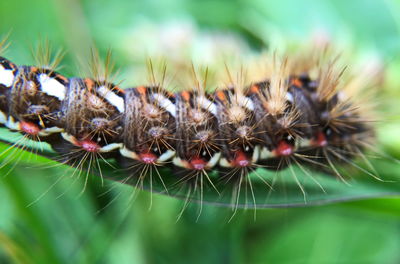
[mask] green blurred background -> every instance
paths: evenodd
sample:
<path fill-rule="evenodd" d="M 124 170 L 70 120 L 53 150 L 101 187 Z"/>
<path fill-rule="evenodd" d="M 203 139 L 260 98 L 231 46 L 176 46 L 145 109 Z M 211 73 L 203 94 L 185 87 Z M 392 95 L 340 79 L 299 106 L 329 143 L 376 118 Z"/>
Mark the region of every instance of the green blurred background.
<path fill-rule="evenodd" d="M 12 164 L 1 169 L 0 190 L 0 263 L 400 263 L 400 198 L 386 198 L 303 208 L 258 210 L 256 222 L 251 211 L 240 211 L 230 223 L 231 209 L 205 205 L 201 216 L 196 223 L 198 207 L 190 207 L 176 223 L 176 219 L 182 206 L 182 201 L 160 195 L 153 195 L 153 205 L 149 211 L 150 195 L 143 191 L 133 203 L 131 198 L 132 188 L 128 186 L 92 179 L 85 192 L 81 193 L 84 179 L 65 177 L 61 181 L 58 168 L 42 170 L 18 166 L 7 174 Z M 399 111 L 394 107 L 400 101 L 400 31 L 400 3 L 396 1 L 320 1 L 316 0 L 298 1 L 227 0 L 221 1 L 168 0 L 164 1 L 94 0 L 1 0 L 0 5 L 0 35 L 10 33 L 11 46 L 5 55 L 19 65 L 33 63 L 31 48 L 42 38 L 48 38 L 54 47 L 62 47 L 67 51 L 62 72 L 70 76 L 83 74 L 76 62 L 88 57 L 90 46 L 95 45 L 102 53 L 109 48 L 113 50 L 117 68 L 123 68 L 118 77 L 125 80 L 124 86 L 135 84 L 141 76 L 134 75 L 144 62 L 146 57 L 168 55 L 177 60 L 199 59 L 206 64 L 219 49 L 234 51 L 240 49 L 250 53 L 271 47 L 288 45 L 287 41 L 307 41 L 314 36 L 331 40 L 343 49 L 350 48 L 358 56 L 373 54 L 381 57 L 387 71 L 382 95 L 386 121 L 379 124 L 379 138 L 384 151 L 400 158 Z M 399 170 L 392 170 L 396 177 Z"/>

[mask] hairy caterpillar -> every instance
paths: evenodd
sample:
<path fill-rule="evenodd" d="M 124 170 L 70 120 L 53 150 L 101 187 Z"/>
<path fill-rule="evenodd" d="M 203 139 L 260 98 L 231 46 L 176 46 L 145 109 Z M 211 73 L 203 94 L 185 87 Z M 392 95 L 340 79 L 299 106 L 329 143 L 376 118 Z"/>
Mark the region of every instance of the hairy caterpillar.
<path fill-rule="evenodd" d="M 0 60 L 0 123 L 8 129 L 22 133 L 26 138 L 50 144 L 61 160 L 79 168 L 101 167 L 98 163 L 115 164 L 125 170 L 125 177 L 119 180 L 141 187 L 152 186 L 154 180 L 159 181 L 167 193 L 175 189 L 185 189 L 187 200 L 196 194 L 203 201 L 203 193 L 209 191 L 217 193 L 219 197 L 226 195 L 230 196 L 235 207 L 243 203 L 247 205 L 248 192 L 255 208 L 254 184 L 258 182 L 264 186 L 266 195 L 274 188 L 274 179 L 268 179 L 259 173 L 260 169 L 276 173 L 286 168 L 298 167 L 321 188 L 308 168 L 328 172 L 343 180 L 342 174 L 336 166 L 341 163 L 350 163 L 360 169 L 364 169 L 350 161 L 355 156 L 363 156 L 363 149 L 370 147 L 374 134 L 369 114 L 357 104 L 357 91 L 366 87 L 364 82 L 345 80 L 342 75 L 344 70 L 336 66 L 335 58 L 322 62 L 322 56 L 305 58 L 309 61 L 278 59 L 275 54 L 268 59 L 269 69 L 262 78 L 242 84 L 231 77 L 228 84 L 208 93 L 194 73 L 195 87 L 185 87 L 174 93 L 164 87 L 163 81 L 157 82 L 154 77 L 150 85 L 122 89 L 101 76 L 90 78 L 68 78 L 55 71 L 53 67 L 18 66 L 2 56 Z M 305 196 L 306 191 L 293 170 L 293 179 Z M 166 177 L 158 169 L 170 168 L 174 173 Z M 246 194 L 244 203 L 240 195 L 243 190 Z M 375 177 L 374 173 L 366 172 Z"/>

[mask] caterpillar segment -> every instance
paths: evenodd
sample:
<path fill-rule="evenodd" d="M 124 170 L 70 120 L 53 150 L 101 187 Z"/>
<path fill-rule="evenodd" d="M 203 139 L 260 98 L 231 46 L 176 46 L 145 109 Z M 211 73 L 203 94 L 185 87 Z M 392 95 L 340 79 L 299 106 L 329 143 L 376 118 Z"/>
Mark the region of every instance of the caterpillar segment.
<path fill-rule="evenodd" d="M 149 164 L 160 165 L 172 159 L 175 155 L 175 141 L 174 137 L 175 131 L 175 120 L 176 110 L 173 102 L 173 98 L 164 93 L 155 87 L 147 87 L 141 86 L 136 88 L 130 88 L 125 90 L 125 106 L 123 118 L 124 129 L 122 139 L 123 146 L 120 150 L 121 155 L 127 158 L 135 160 L 144 164 Z"/>
<path fill-rule="evenodd" d="M 26 138 L 32 139 L 40 142 L 44 138 L 49 142 L 60 140 L 59 134 L 62 130 L 62 126 L 59 121 L 61 104 L 66 95 L 66 88 L 68 85 L 68 79 L 54 71 L 63 56 L 59 51 L 51 62 L 51 49 L 48 42 L 38 45 L 35 58 L 37 66 L 17 66 L 2 57 L 0 62 L 1 66 L 0 72 L 2 87 L 7 90 L 1 93 L 3 102 L 1 112 L 6 116 L 1 116 L 1 122 L 7 127 L 12 130 L 22 132 Z M 4 48 L 6 40 L 5 38 L 0 45 Z"/>
<path fill-rule="evenodd" d="M 193 91 L 184 91 L 176 94 L 177 119 L 176 126 L 176 138 L 177 154 L 173 161 L 174 165 L 190 170 L 195 170 L 199 171 L 208 170 L 214 168 L 217 164 L 221 154 L 219 150 L 218 134 L 218 124 L 216 115 L 216 109 L 215 104 L 208 99 L 204 94 Z"/>
<path fill-rule="evenodd" d="M 60 121 L 61 107 L 62 102 L 65 98 L 66 94 L 66 88 L 69 82 L 67 78 L 51 70 L 28 66 L 23 66 L 18 68 L 9 96 L 9 104 L 8 119 L 6 125 L 10 129 L 19 131 L 30 136 L 34 139 L 42 140 L 47 137 L 49 141 L 55 137 L 48 137 L 57 134 L 63 131 L 63 126 Z"/>
<path fill-rule="evenodd" d="M 254 102 L 248 97 L 247 97 L 238 89 L 233 88 L 216 92 L 216 100 L 218 112 L 218 116 L 219 128 L 221 132 L 223 140 L 222 150 L 223 154 L 219 164 L 221 167 L 230 168 L 238 168 L 251 166 L 258 160 L 259 156 L 260 142 L 263 143 L 257 136 L 258 129 L 254 111 L 255 107 Z"/>
<path fill-rule="evenodd" d="M 121 146 L 120 139 L 123 128 L 121 121 L 123 113 L 124 105 L 123 94 L 125 92 L 112 84 L 104 82 L 98 82 L 91 79 L 71 78 L 67 90 L 67 95 L 62 104 L 61 115 L 61 121 L 64 125 L 64 132 L 60 135 L 69 143 L 83 151 L 94 153 L 111 153 L 115 155 L 117 151 Z"/>

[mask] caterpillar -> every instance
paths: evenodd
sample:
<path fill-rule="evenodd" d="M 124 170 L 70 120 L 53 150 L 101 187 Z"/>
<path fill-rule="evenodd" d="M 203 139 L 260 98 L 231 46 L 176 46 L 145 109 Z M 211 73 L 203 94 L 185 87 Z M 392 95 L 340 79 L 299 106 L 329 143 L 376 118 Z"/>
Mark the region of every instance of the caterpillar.
<path fill-rule="evenodd" d="M 95 166 L 100 162 L 108 164 L 114 162 L 126 171 L 126 176 L 122 181 L 142 188 L 157 179 L 168 193 L 173 188 L 186 188 L 186 201 L 196 193 L 203 199 L 204 191 L 214 190 L 219 195 L 228 192 L 236 209 L 240 203 L 242 187 L 251 193 L 253 203 L 256 208 L 253 186 L 255 181 L 262 182 L 267 193 L 273 189 L 274 182 L 258 174 L 259 169 L 275 172 L 298 165 L 312 179 L 312 173 L 308 170 L 326 171 L 340 179 L 344 179 L 336 164 L 350 163 L 353 158 L 361 155 L 374 139 L 374 131 L 368 112 L 357 104 L 360 90 L 369 85 L 358 80 L 348 80 L 343 77 L 344 69 L 337 66 L 337 58 L 321 62 L 322 55 L 291 61 L 286 57 L 281 59 L 275 54 L 268 59 L 269 69 L 260 80 L 251 80 L 243 84 L 234 80 L 228 70 L 229 83 L 209 93 L 194 74 L 194 84 L 172 92 L 154 78 L 151 84 L 123 89 L 106 79 L 96 76 L 92 78 L 66 77 L 55 71 L 54 67 L 36 66 L 19 66 L 4 57 L 0 57 L 0 124 L 9 130 L 18 132 L 31 140 L 48 143 L 63 161 L 80 168 Z M 169 168 L 174 172 L 166 177 L 158 171 L 163 168 Z M 294 173 L 295 180 L 304 196 L 306 191 Z"/>

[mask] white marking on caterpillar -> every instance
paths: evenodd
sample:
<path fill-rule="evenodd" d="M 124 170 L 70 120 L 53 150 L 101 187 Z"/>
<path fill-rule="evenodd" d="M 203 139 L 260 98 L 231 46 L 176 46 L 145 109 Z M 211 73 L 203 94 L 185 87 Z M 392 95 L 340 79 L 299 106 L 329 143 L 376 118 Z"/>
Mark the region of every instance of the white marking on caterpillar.
<path fill-rule="evenodd" d="M 139 160 L 139 156 L 134 152 L 129 150 L 124 146 L 123 145 L 120 149 L 120 154 L 125 157 L 136 160 Z"/>
<path fill-rule="evenodd" d="M 340 90 L 337 94 L 339 102 L 340 101 L 344 101 L 349 98 L 346 97 L 346 96 L 345 92 L 341 91 Z"/>
<path fill-rule="evenodd" d="M 286 96 L 287 101 L 288 101 L 292 103 L 294 102 L 294 98 L 292 94 L 289 92 L 288 93 L 287 91 Z"/>
<path fill-rule="evenodd" d="M 0 84 L 1 84 L 7 87 L 10 87 L 13 83 L 15 77 L 13 71 L 14 70 L 6 69 L 1 65 L 0 66 Z"/>
<path fill-rule="evenodd" d="M 238 100 L 237 98 L 239 104 L 251 111 L 254 111 L 254 105 L 253 101 L 249 98 L 244 96 L 238 96 Z"/>
<path fill-rule="evenodd" d="M 311 145 L 311 140 L 309 139 L 303 138 L 299 138 L 301 139 L 297 140 L 298 144 L 298 148 L 303 148 L 312 146 Z"/>
<path fill-rule="evenodd" d="M 253 151 L 252 159 L 252 163 L 256 163 L 258 161 L 260 154 L 260 146 L 257 145 L 257 147 L 256 145 Z"/>
<path fill-rule="evenodd" d="M 77 140 L 76 139 L 75 137 L 65 132 L 61 133 L 61 136 L 67 141 L 75 145 L 76 145 Z"/>
<path fill-rule="evenodd" d="M 57 97 L 60 100 L 64 100 L 66 95 L 66 87 L 58 81 L 56 79 L 49 77 L 47 74 L 41 73 L 38 78 L 41 85 L 41 91 L 51 96 Z"/>
<path fill-rule="evenodd" d="M 190 168 L 190 167 L 187 161 L 183 160 L 180 158 L 176 156 L 176 157 L 173 158 L 173 161 L 172 161 L 175 166 L 185 168 Z"/>
<path fill-rule="evenodd" d="M 260 159 L 263 160 L 270 158 L 273 156 L 271 151 L 269 151 L 267 147 L 263 147 L 260 152 Z"/>
<path fill-rule="evenodd" d="M 212 156 L 212 157 L 207 164 L 207 167 L 210 168 L 211 168 L 217 165 L 218 161 L 220 160 L 221 154 L 220 152 L 216 153 Z"/>
<path fill-rule="evenodd" d="M 108 152 L 113 151 L 113 150 L 122 148 L 123 144 L 121 143 L 112 143 L 107 145 L 106 145 L 102 147 L 101 147 L 99 151 L 105 153 L 103 152 Z"/>
<path fill-rule="evenodd" d="M 39 132 L 39 136 L 47 136 L 54 133 L 61 133 L 65 130 L 62 128 L 61 128 L 54 126 L 56 127 L 52 127 L 43 129 Z"/>
<path fill-rule="evenodd" d="M 20 124 L 17 120 L 17 123 L 14 118 L 11 116 L 10 116 L 5 124 L 6 126 L 7 127 L 11 129 L 11 130 L 15 130 L 19 131 L 20 129 Z"/>
<path fill-rule="evenodd" d="M 105 98 L 108 102 L 117 108 L 119 112 L 123 113 L 125 108 L 125 106 L 124 99 L 121 97 L 112 92 L 111 90 L 104 86 L 100 86 L 98 89 L 99 94 Z"/>
<path fill-rule="evenodd" d="M 152 97 L 153 99 L 157 101 L 159 105 L 167 111 L 174 117 L 176 117 L 176 108 L 175 106 L 169 99 L 162 95 L 158 93 L 155 93 Z"/>
<path fill-rule="evenodd" d="M 164 162 L 170 160 L 176 153 L 176 152 L 172 150 L 168 150 L 161 155 L 159 157 L 157 160 L 157 162 Z"/>
<path fill-rule="evenodd" d="M 2 124 L 6 124 L 7 122 L 7 117 L 5 113 L 1 111 L 0 112 L 0 123 Z"/>
<path fill-rule="evenodd" d="M 217 115 L 217 107 L 214 103 L 209 100 L 204 96 L 199 96 L 198 100 L 197 98 L 197 103 L 204 109 L 209 111 L 210 112 L 215 116 Z"/>
<path fill-rule="evenodd" d="M 231 163 L 225 158 L 223 156 L 219 161 L 219 165 L 222 167 L 224 167 L 228 168 L 232 167 Z"/>

